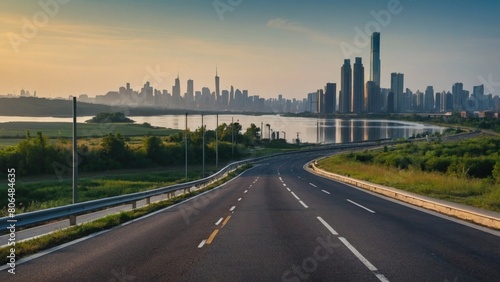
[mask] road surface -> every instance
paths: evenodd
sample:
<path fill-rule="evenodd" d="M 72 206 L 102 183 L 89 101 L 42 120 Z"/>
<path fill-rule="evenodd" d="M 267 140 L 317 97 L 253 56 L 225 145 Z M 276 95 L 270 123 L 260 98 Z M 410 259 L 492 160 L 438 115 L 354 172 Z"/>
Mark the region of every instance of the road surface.
<path fill-rule="evenodd" d="M 176 206 L 16 266 L 16 275 L 0 272 L 0 281 L 451 281 L 498 281 L 500 274 L 500 232 L 493 231 L 487 232 L 415 209 L 306 172 L 302 167 L 306 162 L 319 156 L 319 152 L 278 157 L 259 164 L 224 186 Z"/>

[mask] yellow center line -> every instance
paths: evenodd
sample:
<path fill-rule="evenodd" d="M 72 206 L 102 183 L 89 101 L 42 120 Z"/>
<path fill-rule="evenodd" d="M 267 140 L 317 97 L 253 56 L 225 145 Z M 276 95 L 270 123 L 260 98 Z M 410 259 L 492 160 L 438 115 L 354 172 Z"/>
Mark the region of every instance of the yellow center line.
<path fill-rule="evenodd" d="M 225 226 L 224 225 L 228 222 L 231 217 L 231 215 L 230 215 L 228 216 L 227 216 L 225 220 L 223 222 L 221 226 L 221 228 Z"/>
<path fill-rule="evenodd" d="M 219 230 L 220 229 L 215 229 L 205 243 L 206 244 L 208 245 L 212 243 L 213 240 L 217 234 Z"/>

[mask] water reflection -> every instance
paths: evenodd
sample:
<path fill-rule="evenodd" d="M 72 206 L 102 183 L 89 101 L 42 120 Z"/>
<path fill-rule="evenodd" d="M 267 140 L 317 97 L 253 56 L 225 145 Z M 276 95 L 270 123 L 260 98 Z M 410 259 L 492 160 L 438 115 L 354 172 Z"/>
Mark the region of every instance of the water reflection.
<path fill-rule="evenodd" d="M 252 116 L 242 115 L 219 115 L 219 125 L 223 123 L 230 124 L 232 119 L 242 125 L 243 133 L 252 123 L 259 127 L 263 127 L 263 137 L 267 139 L 271 132 L 280 132 L 280 137 L 287 136 L 287 142 L 293 143 L 298 135 L 301 142 L 316 143 L 344 143 L 383 139 L 392 139 L 405 138 L 426 132 L 432 133 L 437 132 L 443 133 L 444 128 L 436 126 L 426 125 L 408 122 L 381 120 L 351 119 L 321 119 L 292 117 L 283 117 L 275 115 Z M 185 115 L 166 115 L 164 116 L 135 116 L 131 117 L 138 125 L 147 122 L 153 126 L 157 126 L 178 129 L 185 129 Z M 62 122 L 71 122 L 72 118 L 60 118 L 12 117 L 0 116 L 0 122 L 17 121 Z M 201 126 L 201 114 L 189 114 L 188 119 L 188 128 L 193 131 Z M 214 130 L 217 122 L 215 115 L 204 115 L 204 123 L 208 130 Z M 78 122 L 84 122 L 92 117 L 78 117 Z"/>

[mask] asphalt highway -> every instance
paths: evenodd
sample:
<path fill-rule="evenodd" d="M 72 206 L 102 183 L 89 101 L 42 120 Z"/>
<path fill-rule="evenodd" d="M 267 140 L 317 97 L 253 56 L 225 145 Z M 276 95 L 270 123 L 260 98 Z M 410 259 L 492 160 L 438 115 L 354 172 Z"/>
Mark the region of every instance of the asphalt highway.
<path fill-rule="evenodd" d="M 500 233 L 496 231 L 489 232 L 403 205 L 309 173 L 302 168 L 306 162 L 319 156 L 319 152 L 306 154 L 280 157 L 258 164 L 221 188 L 209 192 L 181 204 L 50 253 L 16 266 L 16 275 L 0 272 L 0 281 L 451 281 L 500 281 Z"/>

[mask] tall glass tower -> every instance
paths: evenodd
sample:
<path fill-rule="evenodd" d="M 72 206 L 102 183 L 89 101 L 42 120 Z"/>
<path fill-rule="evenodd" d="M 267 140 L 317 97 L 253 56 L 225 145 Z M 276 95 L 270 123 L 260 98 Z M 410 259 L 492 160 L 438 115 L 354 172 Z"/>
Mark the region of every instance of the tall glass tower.
<path fill-rule="evenodd" d="M 350 59 L 345 59 L 344 64 L 341 68 L 341 82 L 340 105 L 340 109 L 339 109 L 341 113 L 350 113 L 351 111 L 352 88 L 352 70 L 351 68 Z"/>
<path fill-rule="evenodd" d="M 362 58 L 356 56 L 353 71 L 353 86 L 352 91 L 353 91 L 351 108 L 351 112 L 356 113 L 361 113 L 364 109 L 364 90 L 365 86 L 364 73 L 364 67 L 362 63 Z"/>
<path fill-rule="evenodd" d="M 370 77 L 370 81 L 375 81 L 376 85 L 380 87 L 381 64 L 380 57 L 380 33 L 378 32 L 374 32 L 371 37 L 371 64 Z"/>

